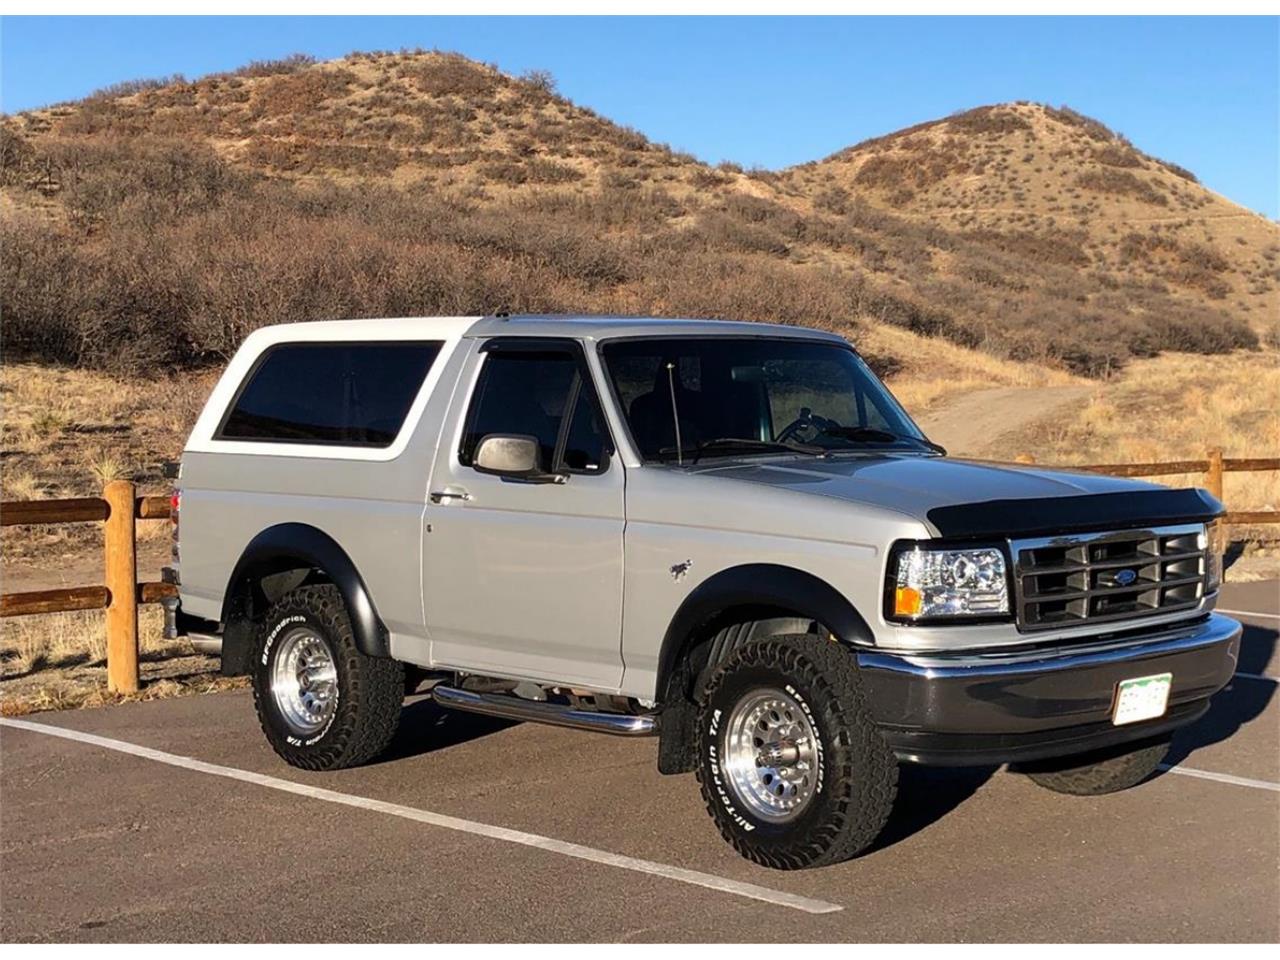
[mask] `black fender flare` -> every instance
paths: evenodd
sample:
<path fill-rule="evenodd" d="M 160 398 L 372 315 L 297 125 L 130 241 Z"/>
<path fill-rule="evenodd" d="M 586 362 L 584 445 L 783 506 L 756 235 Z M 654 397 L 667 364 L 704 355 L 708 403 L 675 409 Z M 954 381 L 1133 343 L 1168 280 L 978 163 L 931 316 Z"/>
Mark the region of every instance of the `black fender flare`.
<path fill-rule="evenodd" d="M 795 568 L 772 564 L 747 564 L 724 569 L 697 586 L 677 609 L 666 631 L 659 654 L 656 693 L 662 713 L 657 767 L 663 775 L 690 772 L 696 768 L 696 687 L 717 655 L 716 641 L 709 638 L 718 628 L 732 625 L 734 618 L 725 618 L 726 611 L 752 611 L 760 614 L 746 630 L 726 637 L 730 645 L 748 640 L 775 626 L 792 633 L 789 624 L 820 625 L 843 643 L 873 644 L 873 635 L 865 620 L 841 592 L 817 576 Z M 706 658 L 689 654 L 708 638 Z"/>
<path fill-rule="evenodd" d="M 321 572 L 336 586 L 343 598 L 351 623 L 356 646 L 365 656 L 390 657 L 388 632 L 378 615 L 365 584 L 349 556 L 330 535 L 309 524 L 292 522 L 275 525 L 260 532 L 247 545 L 233 571 L 224 594 L 222 617 L 224 624 L 230 625 L 236 617 L 244 612 L 243 604 L 248 600 L 246 585 L 270 574 L 286 570 L 309 567 Z"/>
<path fill-rule="evenodd" d="M 656 690 L 659 699 L 665 699 L 668 683 L 676 672 L 679 657 L 689 639 L 713 624 L 726 609 L 755 607 L 787 611 L 817 621 L 844 643 L 874 644 L 874 635 L 865 620 L 848 600 L 835 587 L 813 574 L 787 566 L 761 563 L 735 566 L 720 571 L 698 585 L 680 605 L 666 630 L 659 655 Z"/>

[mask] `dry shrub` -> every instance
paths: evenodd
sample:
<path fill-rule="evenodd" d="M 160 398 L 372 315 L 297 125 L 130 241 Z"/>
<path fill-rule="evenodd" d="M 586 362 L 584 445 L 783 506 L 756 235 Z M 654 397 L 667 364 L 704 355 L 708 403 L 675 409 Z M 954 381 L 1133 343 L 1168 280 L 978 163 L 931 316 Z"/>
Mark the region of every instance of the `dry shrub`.
<path fill-rule="evenodd" d="M 175 74 L 165 77 L 138 79 L 118 82 L 93 91 L 87 99 L 110 99 L 131 96 L 141 93 L 178 85 L 185 85 L 187 81 L 182 74 Z"/>
<path fill-rule="evenodd" d="M 345 69 L 316 69 L 297 72 L 275 77 L 257 86 L 251 101 L 253 115 L 273 117 L 310 113 L 327 101 L 345 95 L 355 80 L 355 74 Z"/>
<path fill-rule="evenodd" d="M 283 58 L 253 61 L 229 73 L 214 75 L 218 77 L 253 78 L 292 74 L 317 64 L 316 57 L 303 53 L 294 53 Z"/>
<path fill-rule="evenodd" d="M 1001 135 L 1032 129 L 1031 122 L 1008 108 L 985 106 L 951 115 L 947 120 L 948 125 L 953 129 L 964 133 Z"/>
<path fill-rule="evenodd" d="M 1075 182 L 1079 187 L 1107 194 L 1133 197 L 1144 202 L 1161 206 L 1168 206 L 1168 197 L 1147 181 L 1127 171 L 1110 168 L 1099 170 L 1086 171 L 1078 176 Z"/>
<path fill-rule="evenodd" d="M 693 171 L 689 178 L 689 182 L 698 190 L 708 190 L 723 186 L 731 182 L 731 177 L 713 168 L 699 167 Z"/>
<path fill-rule="evenodd" d="M 32 176 L 35 165 L 36 152 L 27 139 L 6 124 L 0 124 L 0 184 L 13 185 L 23 183 Z"/>
<path fill-rule="evenodd" d="M 478 171 L 485 180 L 514 185 L 529 183 L 536 184 L 556 184 L 573 182 L 583 179 L 583 173 L 573 166 L 541 157 L 531 157 L 522 161 L 506 160 L 482 164 L 478 167 Z"/>
<path fill-rule="evenodd" d="M 1093 118 L 1080 113 L 1063 104 L 1060 108 L 1045 107 L 1046 111 L 1050 117 L 1068 125 L 1079 129 L 1090 139 L 1101 142 L 1111 141 L 1120 139 L 1118 135 L 1103 123 Z"/>
<path fill-rule="evenodd" d="M 494 93 L 500 82 L 499 75 L 457 54 L 438 53 L 425 60 L 401 69 L 401 75 L 409 78 L 424 93 L 434 96 L 482 97 Z"/>
<path fill-rule="evenodd" d="M 1197 176 L 1191 171 L 1184 167 L 1170 161 L 1163 160 L 1156 158 L 1152 158 L 1158 165 L 1174 175 L 1191 183 L 1199 183 Z"/>
<path fill-rule="evenodd" d="M 1213 299 L 1224 299 L 1229 293 L 1229 285 L 1217 275 L 1230 270 L 1230 262 L 1220 252 L 1206 244 L 1192 242 L 1183 244 L 1171 236 L 1154 232 L 1142 233 L 1131 231 L 1121 239 L 1118 249 L 1122 262 L 1140 265 L 1172 283 L 1201 290 Z"/>
<path fill-rule="evenodd" d="M 746 222 L 719 211 L 707 210 L 700 215 L 696 228 L 697 235 L 703 240 L 707 250 L 718 248 L 750 253 L 761 253 L 773 256 L 785 256 L 790 248 L 782 236 L 768 227 Z"/>
<path fill-rule="evenodd" d="M 550 71 L 543 69 L 531 69 L 526 71 L 520 76 L 519 80 L 529 91 L 549 97 L 554 97 L 557 93 L 557 85 L 554 76 Z"/>
<path fill-rule="evenodd" d="M 963 235 L 981 245 L 1022 257 L 1033 263 L 1069 266 L 1082 266 L 1089 263 L 1089 257 L 1083 245 L 1086 236 L 1081 232 L 1051 231 L 1040 233 L 1015 230 L 1001 231 L 993 229 L 981 229 L 967 232 Z"/>
<path fill-rule="evenodd" d="M 909 188 L 924 189 L 942 181 L 952 175 L 965 172 L 969 167 L 962 150 L 937 150 L 924 153 L 880 154 L 868 159 L 859 170 L 854 180 L 860 185 L 887 190 L 902 191 Z"/>
<path fill-rule="evenodd" d="M 1105 166 L 1129 168 L 1141 166 L 1141 158 L 1137 151 L 1129 147 L 1119 144 L 1107 144 L 1094 152 L 1094 159 Z"/>

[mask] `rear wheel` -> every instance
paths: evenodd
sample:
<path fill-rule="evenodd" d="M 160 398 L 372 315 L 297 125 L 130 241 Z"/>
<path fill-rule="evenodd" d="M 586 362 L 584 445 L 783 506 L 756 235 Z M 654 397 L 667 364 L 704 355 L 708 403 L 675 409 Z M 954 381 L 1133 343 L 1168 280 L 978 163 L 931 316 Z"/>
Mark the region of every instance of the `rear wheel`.
<path fill-rule="evenodd" d="M 698 776 L 705 802 L 723 837 L 745 858 L 779 870 L 815 867 L 847 860 L 873 843 L 889 815 L 896 790 L 897 764 L 893 754 L 878 733 L 866 707 L 861 680 L 850 654 L 836 643 L 808 634 L 776 637 L 742 646 L 715 670 L 700 714 L 700 751 Z"/>
<path fill-rule="evenodd" d="M 1039 786 L 1061 793 L 1084 796 L 1102 795 L 1120 791 L 1136 785 L 1156 771 L 1168 752 L 1170 740 L 1162 739 L 1137 746 L 1129 745 L 1118 749 L 1021 765 L 1014 768 L 1015 772 L 1023 773 Z"/>
<path fill-rule="evenodd" d="M 305 769 L 326 770 L 359 765 L 380 753 L 390 741 L 397 726 L 405 690 L 403 665 L 394 660 L 366 656 L 358 650 L 340 592 L 332 584 L 315 584 L 292 590 L 272 606 L 260 629 L 252 673 L 255 704 L 262 729 L 275 751 L 291 765 Z"/>

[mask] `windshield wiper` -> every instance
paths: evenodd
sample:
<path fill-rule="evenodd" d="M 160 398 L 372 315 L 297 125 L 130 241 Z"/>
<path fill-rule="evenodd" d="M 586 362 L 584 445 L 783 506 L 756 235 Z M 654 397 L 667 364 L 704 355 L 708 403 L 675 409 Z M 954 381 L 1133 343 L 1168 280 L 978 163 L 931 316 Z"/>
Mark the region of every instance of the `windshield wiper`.
<path fill-rule="evenodd" d="M 822 428 L 820 435 L 828 435 L 857 442 L 861 441 L 887 443 L 899 441 L 906 441 L 920 444 L 945 456 L 946 452 L 944 447 L 925 438 L 896 433 L 876 428 L 861 426 L 833 426 Z"/>
<path fill-rule="evenodd" d="M 745 438 L 722 437 L 699 442 L 695 446 L 686 448 L 666 447 L 658 451 L 660 455 L 669 455 L 673 454 L 692 455 L 692 462 L 697 462 L 703 453 L 713 450 L 738 448 L 750 452 L 791 452 L 814 456 L 824 456 L 828 451 L 824 448 L 788 441 L 768 441 Z"/>

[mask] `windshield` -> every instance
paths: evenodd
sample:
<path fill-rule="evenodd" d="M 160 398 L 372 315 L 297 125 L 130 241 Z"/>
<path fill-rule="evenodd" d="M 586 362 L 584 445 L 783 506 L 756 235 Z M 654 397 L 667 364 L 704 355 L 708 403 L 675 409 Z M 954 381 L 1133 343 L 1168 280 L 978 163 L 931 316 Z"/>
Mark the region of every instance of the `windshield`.
<path fill-rule="evenodd" d="M 898 403 L 853 350 L 844 345 L 813 340 L 722 337 L 642 339 L 606 343 L 602 349 L 605 366 L 640 453 L 647 460 L 665 461 L 794 451 L 814 455 L 889 447 L 923 450 L 931 446 Z"/>

